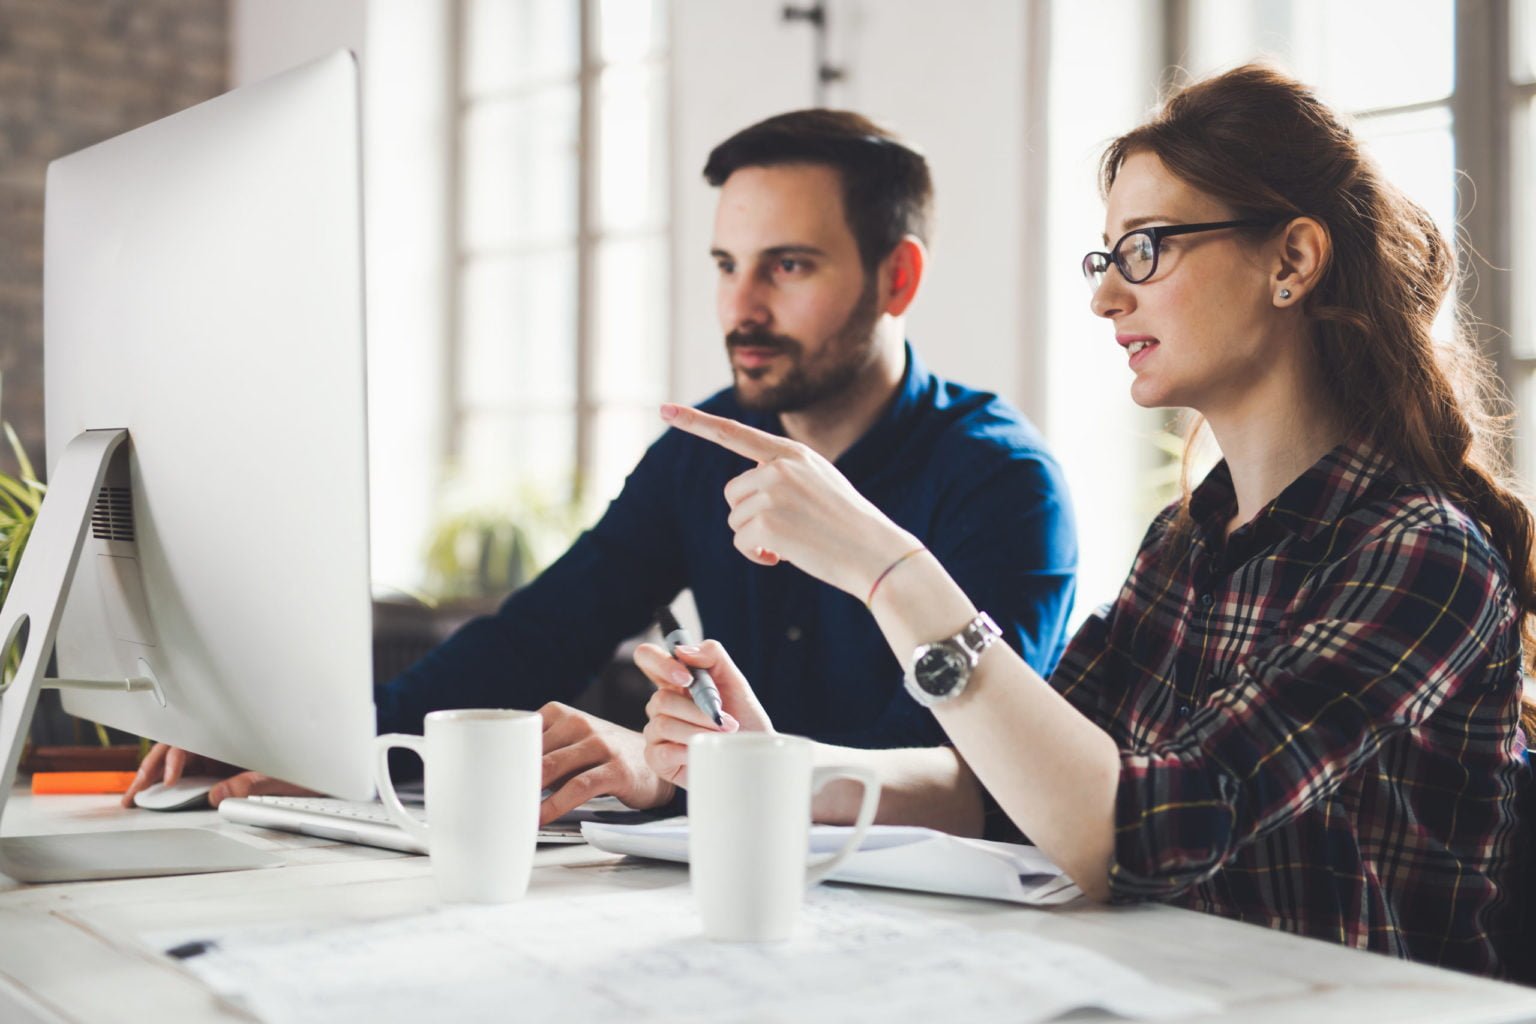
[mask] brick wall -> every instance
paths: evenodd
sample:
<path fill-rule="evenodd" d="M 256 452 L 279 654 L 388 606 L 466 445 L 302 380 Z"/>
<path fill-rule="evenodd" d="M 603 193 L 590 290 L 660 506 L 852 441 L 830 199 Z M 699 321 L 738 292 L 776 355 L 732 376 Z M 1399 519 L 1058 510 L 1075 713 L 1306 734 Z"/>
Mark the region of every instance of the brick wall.
<path fill-rule="evenodd" d="M 42 253 L 45 169 L 51 160 L 198 103 L 228 89 L 228 0 L 0 0 L 0 375 L 0 417 L 13 423 L 39 472 L 43 472 Z M 14 472 L 15 465 L 7 446 L 0 445 L 0 468 Z"/>

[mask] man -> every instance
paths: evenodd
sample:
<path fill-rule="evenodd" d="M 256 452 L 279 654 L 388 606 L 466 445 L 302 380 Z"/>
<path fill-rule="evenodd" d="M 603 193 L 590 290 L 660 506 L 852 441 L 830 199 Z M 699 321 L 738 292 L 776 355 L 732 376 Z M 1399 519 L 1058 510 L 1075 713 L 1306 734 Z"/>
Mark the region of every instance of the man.
<path fill-rule="evenodd" d="M 991 610 L 1009 643 L 1044 675 L 1060 655 L 1074 584 L 1076 545 L 1069 504 L 1059 469 L 1033 428 L 999 399 L 940 379 L 927 371 L 904 340 L 904 318 L 924 275 L 932 186 L 925 159 L 870 121 L 845 111 L 807 110 L 772 117 L 729 138 L 711 153 L 703 175 L 720 193 L 711 252 L 719 270 L 717 304 L 734 383 L 699 407 L 802 442 L 832 462 L 870 501 L 926 544 L 978 604 Z M 849 747 L 936 747 L 945 741 L 933 717 L 903 691 L 899 666 L 865 607 L 789 566 L 756 565 L 734 550 L 722 489 L 748 462 L 680 431 L 669 431 L 651 446 L 603 517 L 534 582 L 510 596 L 497 613 L 472 622 L 376 693 L 380 731 L 420 732 L 425 713 L 444 707 L 543 705 L 545 822 L 598 795 L 613 794 L 632 807 L 659 807 L 676 790 L 646 765 L 642 735 L 566 706 L 621 642 L 645 630 L 658 607 L 691 588 L 707 635 L 731 650 L 778 729 Z M 210 798 L 280 790 L 282 784 L 248 772 L 216 787 Z M 182 756 L 158 748 L 141 770 L 135 790 L 161 773 L 180 775 Z"/>

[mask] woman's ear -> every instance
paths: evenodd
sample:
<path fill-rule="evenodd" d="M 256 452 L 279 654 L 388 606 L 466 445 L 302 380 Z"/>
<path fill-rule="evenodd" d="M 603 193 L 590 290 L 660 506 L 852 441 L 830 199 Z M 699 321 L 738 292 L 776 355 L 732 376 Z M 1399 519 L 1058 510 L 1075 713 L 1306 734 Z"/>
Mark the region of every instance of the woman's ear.
<path fill-rule="evenodd" d="M 881 312 L 894 316 L 902 316 L 915 297 L 924 272 L 926 261 L 926 251 L 921 241 L 914 236 L 908 235 L 902 239 L 882 263 L 878 271 L 884 295 Z"/>
<path fill-rule="evenodd" d="M 1272 300 L 1277 307 L 1286 307 L 1299 304 L 1310 290 L 1314 288 L 1328 264 L 1331 254 L 1331 239 L 1324 224 L 1311 217 L 1294 218 L 1284 226 L 1277 240 L 1279 248 L 1271 281 Z"/>

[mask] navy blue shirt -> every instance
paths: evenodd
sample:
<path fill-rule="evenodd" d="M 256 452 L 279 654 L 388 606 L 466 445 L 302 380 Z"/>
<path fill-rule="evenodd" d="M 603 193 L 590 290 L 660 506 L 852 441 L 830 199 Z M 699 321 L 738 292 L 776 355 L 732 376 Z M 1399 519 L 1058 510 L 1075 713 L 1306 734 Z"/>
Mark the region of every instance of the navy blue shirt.
<path fill-rule="evenodd" d="M 826 742 L 868 748 L 940 745 L 946 740 L 934 717 L 904 693 L 900 666 L 862 602 L 787 565 L 755 566 L 734 549 L 723 488 L 752 462 L 678 430 L 669 430 L 649 448 L 601 519 L 534 581 L 511 595 L 495 614 L 474 620 L 376 693 L 380 731 L 421 732 L 425 713 L 442 708 L 481 706 L 537 707 L 549 701 L 574 699 L 623 640 L 645 631 L 656 609 L 689 587 L 694 595 L 706 636 L 723 643 L 754 688 L 776 729 Z M 997 397 L 942 380 L 926 370 L 908 345 L 906 371 L 891 405 L 835 465 L 864 496 L 928 547 L 976 604 L 999 622 L 1006 640 L 1044 677 L 1060 657 L 1073 596 L 1077 550 L 1070 503 L 1060 469 L 1029 422 Z M 778 414 L 747 412 L 727 388 L 698 407 L 782 436 Z"/>

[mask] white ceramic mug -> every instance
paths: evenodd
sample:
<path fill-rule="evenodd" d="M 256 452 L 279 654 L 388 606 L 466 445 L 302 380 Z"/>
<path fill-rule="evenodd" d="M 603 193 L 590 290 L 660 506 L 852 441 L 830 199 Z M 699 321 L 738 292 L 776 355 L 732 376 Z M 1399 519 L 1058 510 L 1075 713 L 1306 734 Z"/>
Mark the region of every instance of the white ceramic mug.
<path fill-rule="evenodd" d="M 449 902 L 501 903 L 519 900 L 527 890 L 537 838 L 541 785 L 542 722 L 537 712 L 476 709 L 432 712 L 426 716 L 424 735 L 388 734 L 376 738 L 375 780 L 385 807 L 398 824 L 427 845 L 440 898 Z M 396 794 L 389 775 L 388 754 L 394 746 L 416 750 L 425 764 L 425 799 L 430 825 L 409 813 Z"/>
<path fill-rule="evenodd" d="M 881 786 L 873 770 L 851 767 L 812 767 L 813 744 L 805 738 L 765 733 L 699 733 L 689 743 L 688 776 L 689 857 L 691 883 L 707 938 L 726 941 L 776 941 L 787 939 L 793 931 L 806 888 L 822 880 L 857 849 L 875 816 Z M 811 798 L 827 783 L 841 777 L 861 782 L 864 794 L 853 834 L 838 853 L 808 863 Z"/>

